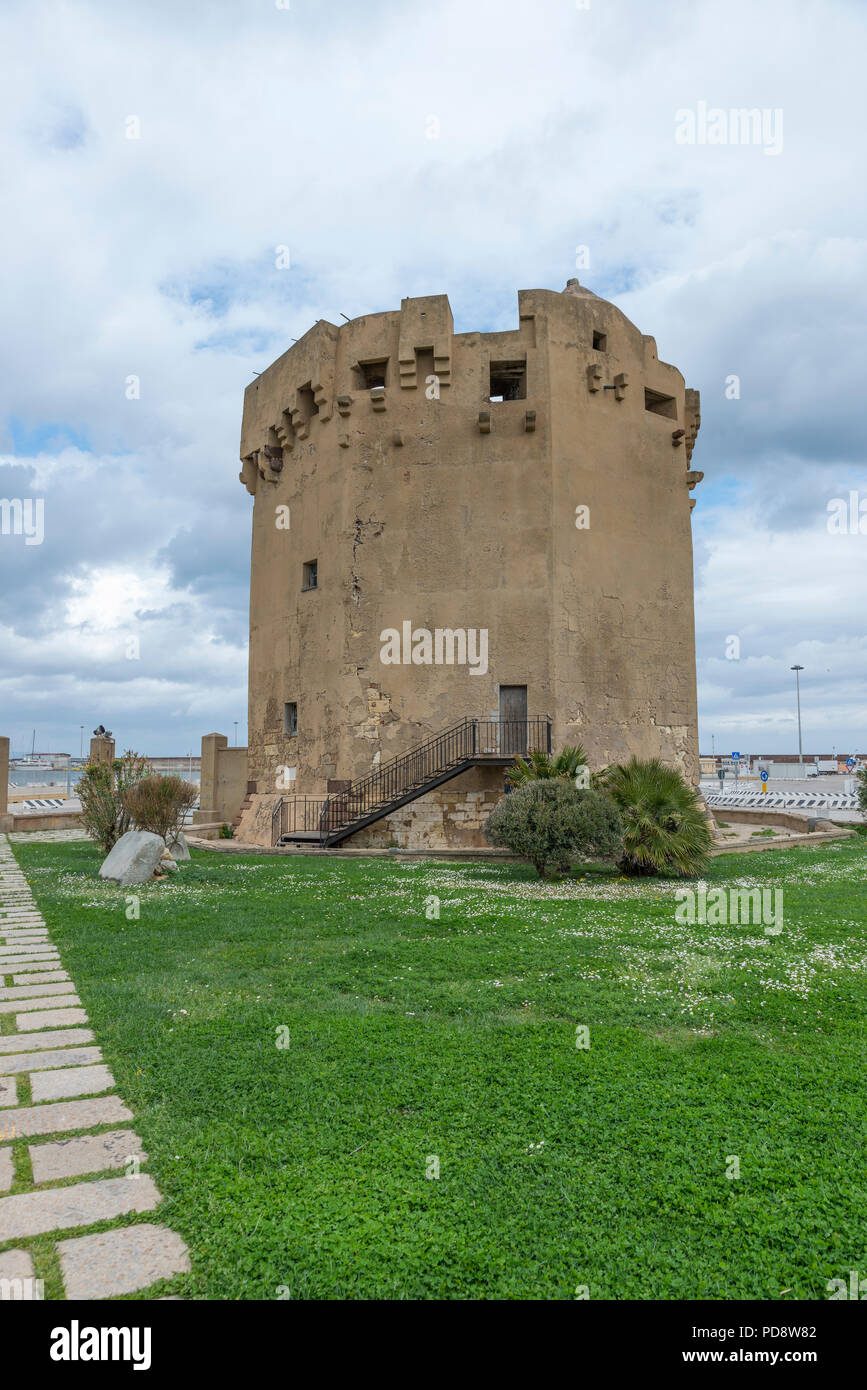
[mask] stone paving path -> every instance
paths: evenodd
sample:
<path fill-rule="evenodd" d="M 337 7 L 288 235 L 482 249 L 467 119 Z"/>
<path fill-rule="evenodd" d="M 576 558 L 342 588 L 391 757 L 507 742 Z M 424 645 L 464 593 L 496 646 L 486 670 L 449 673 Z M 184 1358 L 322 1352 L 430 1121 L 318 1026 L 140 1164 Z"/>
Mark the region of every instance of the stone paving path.
<path fill-rule="evenodd" d="M 114 1092 L 115 1082 L 89 1027 L 87 1017 L 4 835 L 0 835 L 0 1300 L 39 1298 L 41 1276 L 26 1242 L 51 1234 L 67 1299 L 104 1299 L 145 1289 L 190 1268 L 187 1248 L 179 1237 L 162 1224 L 119 1224 L 133 1213 L 153 1212 L 163 1199 L 151 1178 L 139 1170 L 147 1157 L 134 1130 L 126 1126 L 134 1117 Z M 119 1222 L 110 1230 L 85 1235 L 69 1233 L 111 1220 Z"/>

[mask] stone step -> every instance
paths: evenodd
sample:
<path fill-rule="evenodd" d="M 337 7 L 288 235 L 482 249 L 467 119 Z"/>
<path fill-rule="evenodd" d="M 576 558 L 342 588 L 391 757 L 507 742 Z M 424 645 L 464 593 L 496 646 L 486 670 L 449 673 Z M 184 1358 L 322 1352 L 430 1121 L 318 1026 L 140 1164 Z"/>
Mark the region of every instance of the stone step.
<path fill-rule="evenodd" d="M 16 1015 L 16 1023 L 19 1033 L 35 1031 L 45 1028 L 70 1027 L 88 1023 L 86 1011 L 82 1008 L 65 1008 L 49 1009 L 43 1012 L 21 1013 Z"/>
<path fill-rule="evenodd" d="M 17 1089 L 15 1081 L 11 1076 L 0 1076 L 0 1105 L 7 1107 L 17 1105 Z M 5 1137 L 0 1133 L 0 1138 Z"/>
<path fill-rule="evenodd" d="M 99 1093 L 114 1088 L 115 1081 L 108 1067 L 104 1064 L 85 1066 L 33 1072 L 31 1079 L 31 1094 L 34 1102 L 61 1100 L 65 1098 Z"/>
<path fill-rule="evenodd" d="M 20 1037 L 14 1034 L 0 1037 L 0 1057 L 7 1053 L 16 1053 L 24 1049 L 58 1048 L 79 1046 L 94 1042 L 94 1035 L 89 1029 L 76 1028 Z"/>
<path fill-rule="evenodd" d="M 8 1075 L 67 1066 L 82 1066 L 102 1061 L 102 1053 L 98 1047 L 82 1047 L 63 1050 L 30 1051 L 18 1054 L 0 1054 L 0 1074 Z M 21 1040 L 22 1043 L 32 1041 L 29 1037 Z"/>
<path fill-rule="evenodd" d="M 21 1237 L 30 1237 L 50 1232 L 90 1225 L 130 1213 L 153 1210 L 162 1199 L 150 1176 L 144 1175 L 134 1179 L 125 1177 L 104 1179 L 58 1188 L 0 1198 L 0 1242 Z"/>
<path fill-rule="evenodd" d="M 134 1117 L 116 1094 L 57 1103 L 0 1110 L 0 1140 L 59 1133 L 92 1128 L 104 1124 L 128 1123 Z"/>
<path fill-rule="evenodd" d="M 60 981 L 68 982 L 70 977 L 65 970 L 50 970 L 40 974 L 12 974 L 13 985 L 26 985 L 55 983 Z"/>
<path fill-rule="evenodd" d="M 166 1227 L 145 1222 L 127 1227 L 87 1236 L 60 1241 L 57 1246 L 65 1292 L 69 1300 L 102 1300 L 145 1289 L 156 1282 L 190 1270 L 189 1252 L 181 1238 Z"/>
<path fill-rule="evenodd" d="M 35 984 L 25 985 L 17 985 L 0 988 L 0 1001 L 28 999 L 48 995 L 72 994 L 76 990 L 72 983 L 41 982 Z"/>
<path fill-rule="evenodd" d="M 115 1130 L 97 1135 L 77 1137 L 29 1146 L 34 1182 L 40 1183 L 112 1169 L 125 1168 L 132 1157 L 142 1162 L 148 1158 L 137 1135 L 132 1130 Z"/>
<path fill-rule="evenodd" d="M 21 1301 L 37 1301 L 41 1296 L 41 1292 L 37 1289 L 31 1257 L 27 1251 L 13 1249 L 0 1252 L 0 1280 L 14 1281 L 14 1292 L 10 1292 L 10 1297 L 17 1300 L 20 1296 Z"/>
<path fill-rule="evenodd" d="M 31 1010 L 55 1007 L 59 1008 L 78 1006 L 81 1001 L 75 993 L 74 989 L 70 992 L 65 993 L 50 992 L 34 999 L 18 998 L 7 1000 L 0 1000 L 0 1014 L 16 1012 L 21 1013 Z M 60 986 L 54 989 L 64 990 L 66 986 Z"/>
<path fill-rule="evenodd" d="M 12 1150 L 11 1147 L 0 1148 L 0 1192 L 7 1191 L 11 1188 L 14 1177 L 14 1170 Z"/>

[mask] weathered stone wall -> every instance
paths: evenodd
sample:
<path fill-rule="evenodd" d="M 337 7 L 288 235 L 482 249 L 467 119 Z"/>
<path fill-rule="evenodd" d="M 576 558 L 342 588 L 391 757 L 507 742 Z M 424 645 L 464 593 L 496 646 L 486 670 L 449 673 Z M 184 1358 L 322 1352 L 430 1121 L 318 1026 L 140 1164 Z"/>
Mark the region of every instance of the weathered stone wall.
<path fill-rule="evenodd" d="M 485 821 L 504 793 L 504 779 L 502 769 L 475 768 L 437 790 L 422 796 L 354 835 L 344 842 L 346 848 L 408 848 L 412 849 L 491 848 L 481 831 Z"/>

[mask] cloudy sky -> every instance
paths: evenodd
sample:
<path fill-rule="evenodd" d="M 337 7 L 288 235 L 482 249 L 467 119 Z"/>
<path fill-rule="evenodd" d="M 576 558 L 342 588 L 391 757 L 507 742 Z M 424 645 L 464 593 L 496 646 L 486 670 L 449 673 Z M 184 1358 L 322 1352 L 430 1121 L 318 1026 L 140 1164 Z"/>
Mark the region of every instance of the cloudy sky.
<path fill-rule="evenodd" d="M 692 465 L 705 471 L 694 515 L 701 748 L 796 751 L 793 663 L 801 664 L 806 749 L 867 749 L 867 533 L 828 531 L 828 502 L 857 493 L 867 512 L 864 415 L 867 303 L 864 154 L 867 7 L 859 0 L 668 0 L 532 0 L 276 0 L 2 0 L 0 40 L 5 62 L 0 137 L 3 365 L 0 375 L 0 498 L 45 498 L 44 542 L 0 534 L 0 730 L 22 748 L 78 752 L 80 726 L 109 725 L 122 745 L 154 753 L 197 752 L 203 731 L 246 734 L 246 634 L 251 500 L 236 479 L 243 386 L 316 320 L 398 307 L 401 296 L 448 292 L 459 331 L 516 327 L 518 287 L 562 288 L 571 275 L 619 305 L 702 393 L 702 429 Z M 730 143 L 737 130 L 711 113 L 744 108 L 766 112 L 765 126 L 750 143 Z M 290 247 L 290 269 L 276 267 L 278 246 Z"/>

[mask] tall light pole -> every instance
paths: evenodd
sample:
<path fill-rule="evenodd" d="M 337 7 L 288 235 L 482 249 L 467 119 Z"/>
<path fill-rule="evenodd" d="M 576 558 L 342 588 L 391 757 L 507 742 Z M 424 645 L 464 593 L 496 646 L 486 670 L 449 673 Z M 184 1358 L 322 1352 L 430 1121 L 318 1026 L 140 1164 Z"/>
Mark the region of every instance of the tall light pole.
<path fill-rule="evenodd" d="M 237 745 L 237 735 L 238 721 L 234 721 L 234 741 L 236 747 Z"/>
<path fill-rule="evenodd" d="M 798 720 L 799 761 L 799 765 L 803 766 L 802 740 L 801 725 L 800 697 L 799 690 L 799 672 L 805 668 L 797 664 L 789 668 L 795 671 L 796 675 L 797 706 Z"/>
<path fill-rule="evenodd" d="M 80 727 L 80 761 L 83 756 L 83 739 L 84 727 L 83 723 Z"/>

